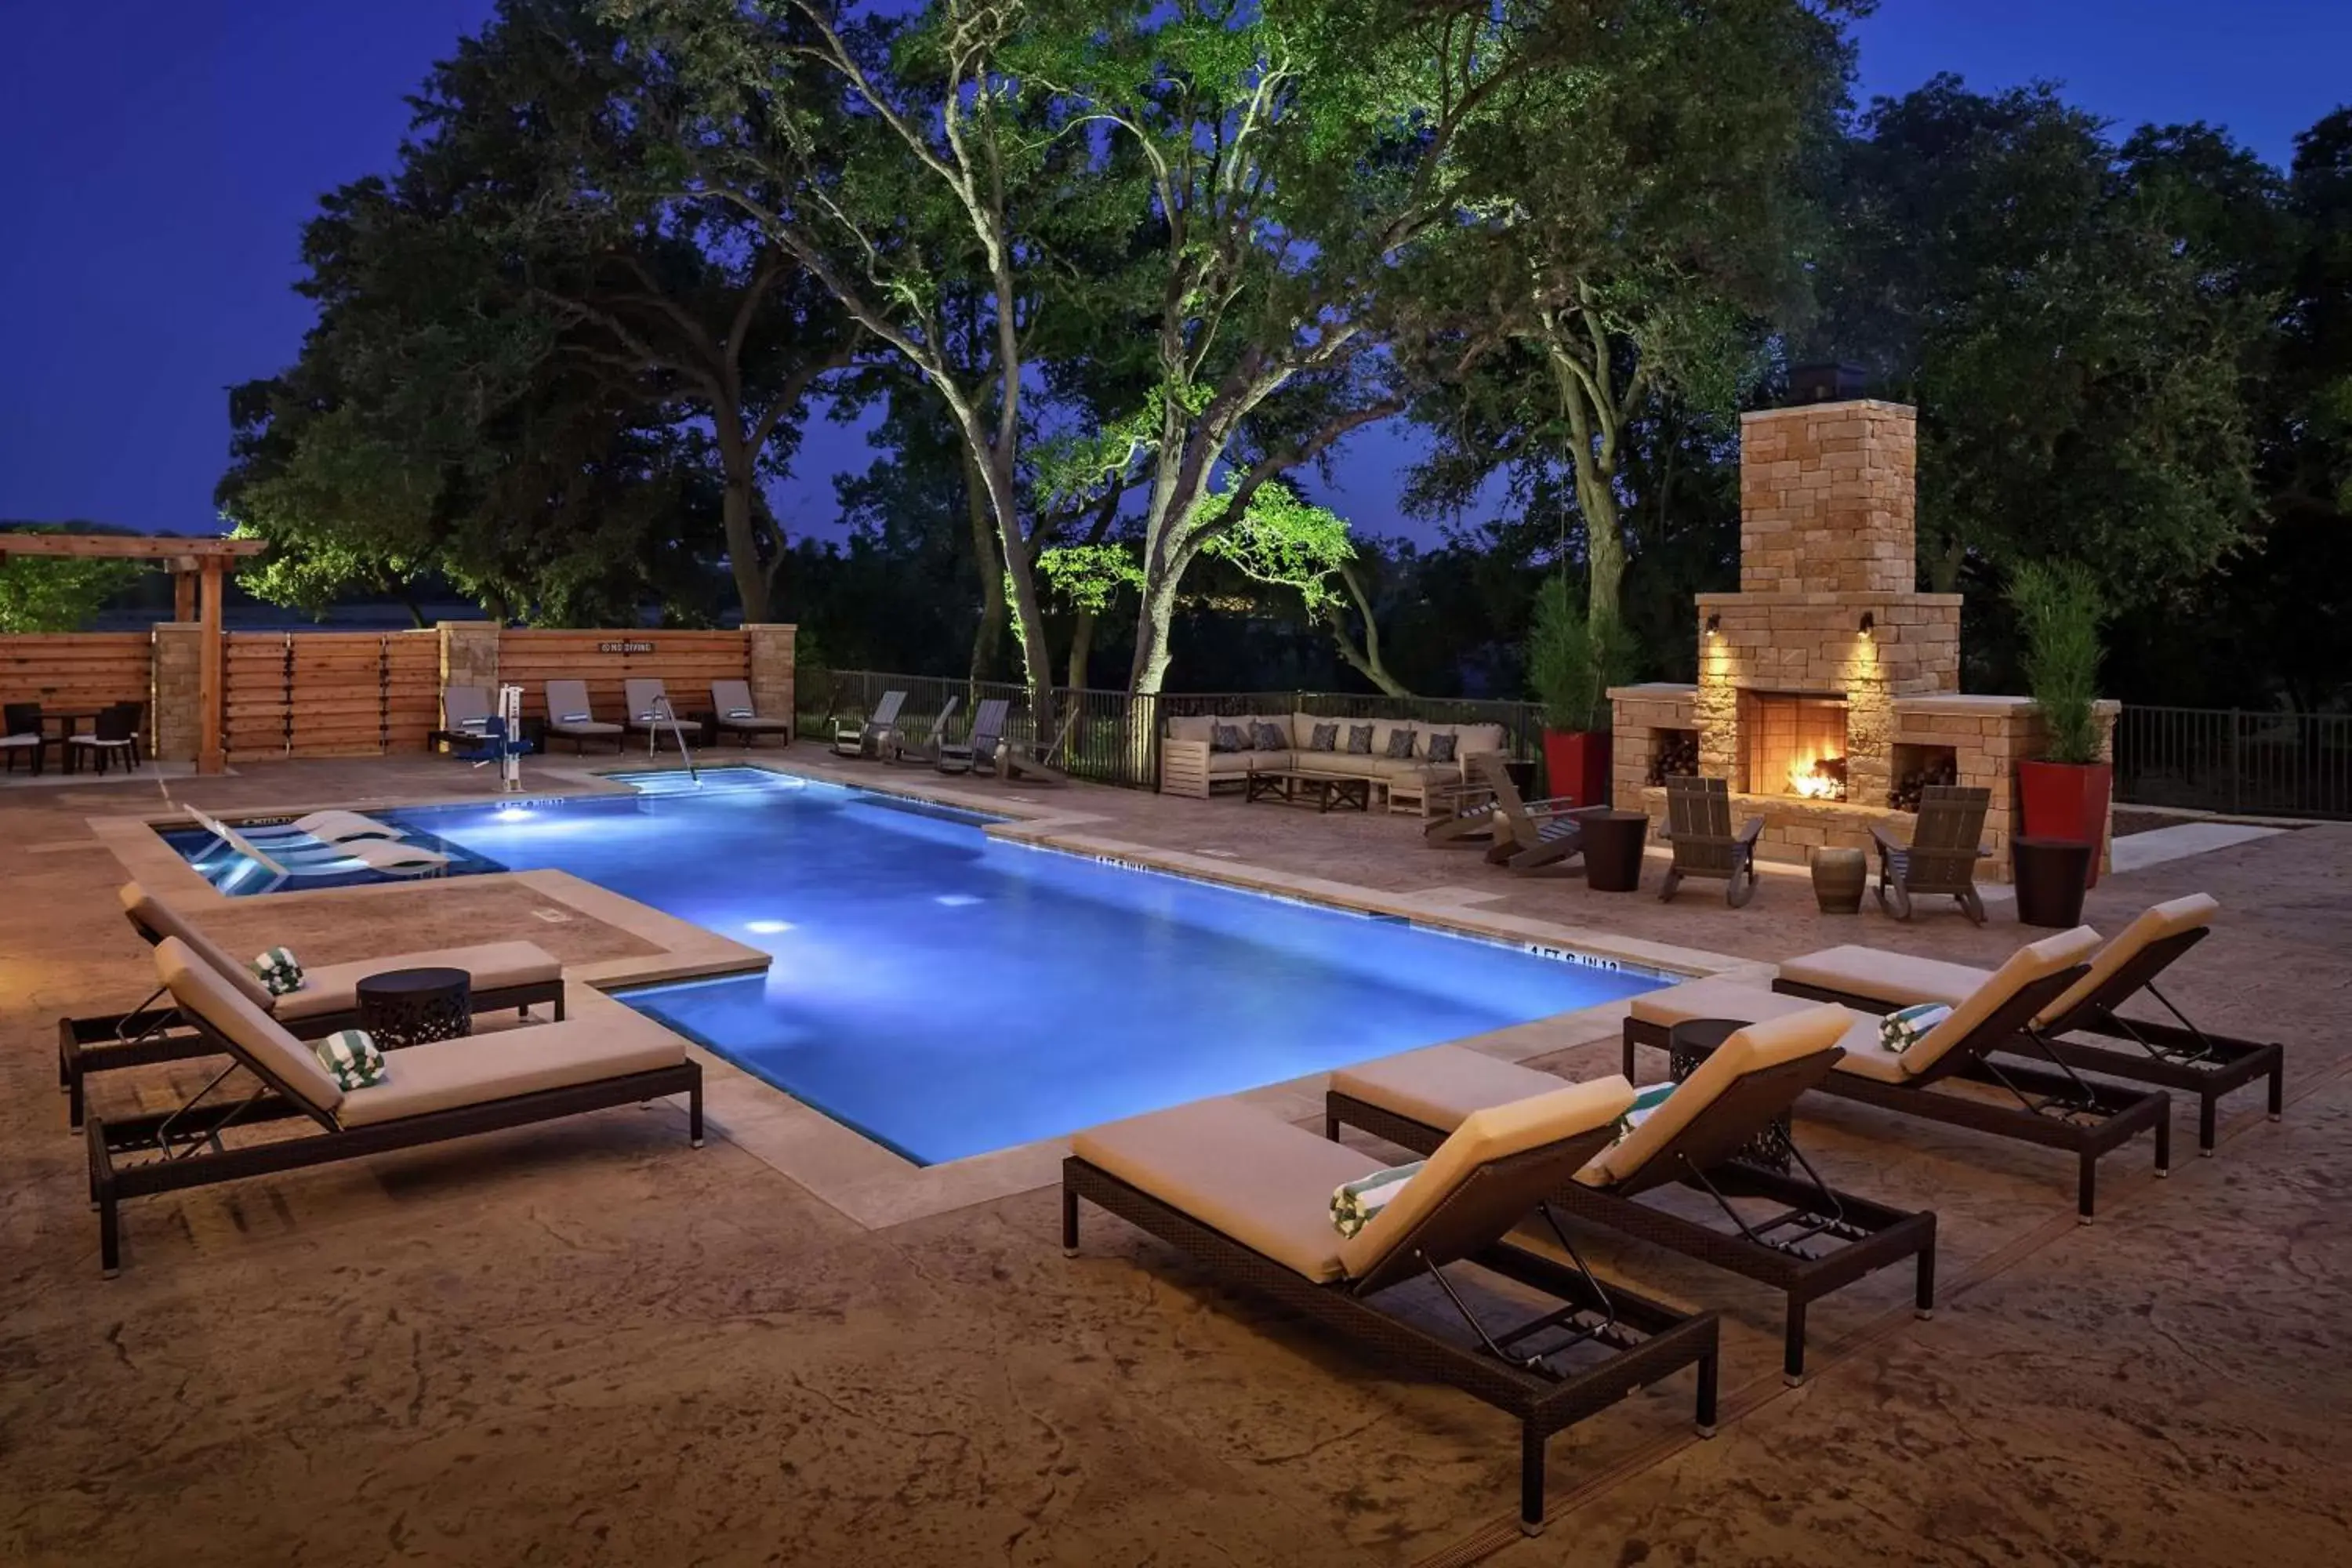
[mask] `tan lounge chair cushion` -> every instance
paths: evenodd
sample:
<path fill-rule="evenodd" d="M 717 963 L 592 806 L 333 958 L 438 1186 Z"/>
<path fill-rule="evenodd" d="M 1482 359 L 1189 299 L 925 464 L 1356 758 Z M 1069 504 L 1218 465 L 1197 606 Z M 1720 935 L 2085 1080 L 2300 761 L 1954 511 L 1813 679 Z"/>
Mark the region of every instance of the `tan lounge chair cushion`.
<path fill-rule="evenodd" d="M 1577 1175 L 1580 1184 L 1598 1187 L 1628 1181 L 1669 1145 L 1694 1121 L 1744 1076 L 1832 1048 L 1853 1028 L 1853 1011 L 1835 1005 L 1815 1004 L 1807 1011 L 1752 1024 L 1732 1035 L 1624 1139 L 1600 1152 Z"/>
<path fill-rule="evenodd" d="M 157 972 L 181 1010 L 214 1027 L 298 1098 L 323 1114 L 334 1114 L 345 1095 L 309 1047 L 294 1038 L 211 964 L 199 958 L 188 945 L 175 937 L 168 938 L 156 948 Z"/>
<path fill-rule="evenodd" d="M 754 716 L 748 718 L 731 718 L 722 715 L 717 720 L 721 728 L 740 731 L 782 731 L 791 728 L 791 721 L 782 719 Z"/>
<path fill-rule="evenodd" d="M 259 1009 L 270 1011 L 274 1000 L 247 961 L 240 961 L 191 923 L 176 909 L 145 891 L 135 880 L 121 887 L 118 897 L 126 913 L 148 931 L 181 942 L 195 957 L 226 977 L 237 992 Z"/>
<path fill-rule="evenodd" d="M 1474 1171 L 1489 1163 L 1609 1125 L 1634 1102 L 1634 1090 L 1623 1078 L 1613 1075 L 1588 1082 L 1564 1085 L 1549 1092 L 1478 1110 L 1466 1117 L 1427 1160 L 1422 1170 L 1361 1231 L 1340 1245 L 1340 1262 L 1349 1277 L 1361 1277 L 1382 1262 L 1426 1215 L 1446 1199 Z"/>
<path fill-rule="evenodd" d="M 357 1006 L 356 986 L 362 978 L 397 969 L 444 967 L 463 970 L 470 975 L 472 988 L 478 992 L 554 981 L 562 974 L 559 962 L 530 942 L 517 941 L 382 957 L 306 969 L 301 986 L 275 999 L 271 1010 L 279 1020 L 292 1021 L 350 1010 Z"/>
<path fill-rule="evenodd" d="M 548 731 L 566 735 L 606 735 L 623 733 L 625 726 L 615 723 L 592 721 L 565 723 L 551 719 L 545 726 Z"/>
<path fill-rule="evenodd" d="M 1982 985 L 1955 1007 L 1946 1019 L 1900 1054 L 1905 1073 L 1915 1076 L 1928 1069 L 1947 1052 L 1956 1047 L 2022 987 L 2085 961 L 2101 942 L 2097 931 L 2086 924 L 2053 935 L 2017 950 Z"/>
<path fill-rule="evenodd" d="M 1957 1006 L 1981 986 L 1993 973 L 1987 968 L 1923 958 L 1863 945 L 1843 945 L 1791 959 L 1780 964 L 1777 973 L 1783 979 L 1898 1005 L 1937 1004 Z"/>
<path fill-rule="evenodd" d="M 1340 1237 L 1332 1224 L 1329 1204 L 1337 1187 L 1383 1168 L 1382 1161 L 1291 1125 L 1267 1110 L 1227 1100 L 1211 1100 L 1121 1121 L 1077 1133 L 1072 1142 L 1074 1154 L 1318 1284 L 1341 1279 Z"/>
<path fill-rule="evenodd" d="M 1495 1058 L 1462 1047 L 1441 1045 L 1382 1058 L 1332 1072 L 1331 1089 L 1449 1133 L 1475 1110 L 1557 1090 L 1567 1081 L 1556 1075 Z"/>
<path fill-rule="evenodd" d="M 1725 1019 L 1750 1023 L 1791 1017 L 1825 1005 L 1811 999 L 1778 994 L 1755 984 L 1707 977 L 1636 996 L 1628 1008 L 1633 1018 L 1663 1027 L 1699 1019 Z M 1906 1077 L 1898 1055 L 1884 1050 L 1879 1042 L 1879 1016 L 1860 1010 L 1845 1009 L 1846 1027 L 1836 1042 L 1847 1051 L 1834 1070 L 1898 1083 Z"/>
<path fill-rule="evenodd" d="M 2087 973 L 2044 1010 L 2035 1022 L 2054 1021 L 2083 1004 L 2125 965 L 2150 945 L 2193 929 L 2210 926 L 2219 910 L 2219 902 L 2208 894 L 2195 893 L 2159 903 L 2142 912 L 2091 961 Z"/>
<path fill-rule="evenodd" d="M 345 1094 L 335 1114 L 341 1126 L 355 1127 L 676 1066 L 686 1059 L 684 1040 L 635 1014 L 606 1014 L 596 1016 L 408 1047 L 388 1054 L 387 1082 Z"/>

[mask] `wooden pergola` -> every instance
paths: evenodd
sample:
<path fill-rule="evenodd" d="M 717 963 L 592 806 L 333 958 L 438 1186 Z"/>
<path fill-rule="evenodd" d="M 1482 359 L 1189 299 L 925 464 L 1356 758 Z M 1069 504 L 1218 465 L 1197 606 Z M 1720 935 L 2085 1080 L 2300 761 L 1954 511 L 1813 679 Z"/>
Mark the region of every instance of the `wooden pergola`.
<path fill-rule="evenodd" d="M 268 548 L 266 541 L 226 538 L 178 538 L 124 535 L 37 533 L 0 530 L 0 563 L 11 557 L 31 557 L 143 561 L 162 564 L 173 574 L 175 621 L 200 620 L 202 628 L 199 687 L 199 728 L 196 764 L 199 774 L 225 772 L 224 590 L 229 563 L 258 555 Z"/>

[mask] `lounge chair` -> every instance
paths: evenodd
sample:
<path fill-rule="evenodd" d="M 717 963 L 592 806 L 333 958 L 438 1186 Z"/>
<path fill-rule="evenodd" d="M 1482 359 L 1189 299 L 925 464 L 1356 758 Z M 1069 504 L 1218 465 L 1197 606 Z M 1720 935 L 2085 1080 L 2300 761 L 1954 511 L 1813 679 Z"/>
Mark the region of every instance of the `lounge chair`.
<path fill-rule="evenodd" d="M 1076 698 L 1073 698 L 1057 736 L 1052 743 L 1039 750 L 1005 740 L 998 746 L 998 764 L 1004 776 L 1012 780 L 1056 786 L 1069 783 L 1066 772 L 1045 760 L 1058 753 L 1064 753 L 1082 711 Z"/>
<path fill-rule="evenodd" d="M 647 735 L 651 747 L 656 751 L 664 735 L 677 735 L 680 727 L 663 679 L 656 678 L 631 678 L 624 680 L 624 725 L 628 733 Z"/>
<path fill-rule="evenodd" d="M 290 881 L 345 876 L 364 868 L 392 878 L 432 876 L 446 870 L 450 858 L 440 852 L 405 842 L 363 837 L 318 846 L 313 849 L 276 843 L 266 847 L 229 826 L 189 805 L 188 814 L 230 848 L 247 858 L 270 877 L 270 890 Z"/>
<path fill-rule="evenodd" d="M 2099 951 L 2082 977 L 2032 1020 L 2042 1051 L 2073 1068 L 2194 1094 L 2199 1101 L 2199 1149 L 2209 1157 L 2215 1148 L 2219 1100 L 2249 1083 L 2267 1079 L 2267 1110 L 2273 1121 L 2284 1113 L 2284 1047 L 2210 1033 L 2200 1028 L 2157 988 L 2156 978 L 2210 933 L 2218 902 L 2202 893 L 2155 904 Z M 1927 1002 L 1955 1005 L 1987 982 L 1989 971 L 1862 946 L 1840 946 L 1793 959 L 1780 965 L 1773 989 L 1790 994 L 1834 1001 L 1874 1013 Z M 2123 1016 L 2121 1005 L 2143 993 L 2171 1014 L 2170 1023 Z M 2083 1035 L 2121 1044 L 2091 1043 Z"/>
<path fill-rule="evenodd" d="M 2085 961 L 2100 942 L 2095 930 L 2080 926 L 2019 949 L 1940 1024 L 1903 1051 L 1883 1046 L 1878 1015 L 1848 1008 L 1848 1028 L 1839 1042 L 1845 1052 L 1820 1086 L 1822 1092 L 1936 1121 L 2068 1152 L 2078 1158 L 2078 1217 L 2087 1225 L 2095 1213 L 2096 1161 L 2145 1131 L 2154 1132 L 2156 1172 L 2167 1174 L 2170 1161 L 2169 1099 L 2162 1090 L 2135 1091 L 2085 1081 L 2044 1050 L 2031 1021 L 2084 976 Z M 1623 1030 L 1625 1067 L 1630 1079 L 1637 1045 L 1671 1048 L 1674 1026 L 1704 1018 L 1756 1023 L 1816 1006 L 1817 1002 L 1738 981 L 1704 978 L 1633 997 Z M 2058 1070 L 1995 1062 L 1990 1057 L 2021 1039 Z M 1988 1086 L 2013 1103 L 1988 1095 L 1945 1091 L 1947 1079 Z"/>
<path fill-rule="evenodd" d="M 583 752 L 587 740 L 612 741 L 616 754 L 625 749 L 625 731 L 624 726 L 598 721 L 594 718 L 584 680 L 548 680 L 544 687 L 547 708 L 545 732 L 550 739 L 570 740 L 577 754 Z"/>
<path fill-rule="evenodd" d="M 455 747 L 478 745 L 496 716 L 489 688 L 467 685 L 454 685 L 445 689 L 443 698 L 443 722 L 428 735 L 428 747 L 444 744 Z"/>
<path fill-rule="evenodd" d="M 1004 749 L 1003 730 L 1009 710 L 1009 700 L 989 699 L 978 703 L 971 729 L 962 742 L 940 742 L 936 765 L 940 772 L 971 773 L 985 766 L 992 770 L 999 767 Z"/>
<path fill-rule="evenodd" d="M 756 710 L 748 680 L 713 680 L 710 688 L 719 734 L 736 736 L 747 750 L 756 739 L 765 735 L 779 735 L 790 742 L 793 722 L 788 718 L 761 716 Z"/>
<path fill-rule="evenodd" d="M 960 695 L 950 694 L 946 699 L 925 735 L 920 740 L 911 736 L 903 723 L 898 726 L 893 750 L 893 760 L 898 762 L 911 761 L 938 765 L 950 727 L 961 701 Z"/>
<path fill-rule="evenodd" d="M 1907 843 L 1895 837 L 1882 825 L 1872 826 L 1879 860 L 1878 902 L 1897 920 L 1910 920 L 1916 897 L 1950 895 L 1975 925 L 1985 924 L 1986 911 L 1973 882 L 1977 863 L 1991 852 L 1980 840 L 1991 793 L 1984 787 L 1932 785 L 1923 788 L 1918 812 Z"/>
<path fill-rule="evenodd" d="M 1487 861 L 1523 874 L 1562 863 L 1581 855 L 1584 818 L 1608 809 L 1605 805 L 1579 805 L 1573 797 L 1553 797 L 1525 803 L 1499 759 L 1482 756 L 1472 759 L 1491 798 L 1498 825 L 1486 856 Z"/>
<path fill-rule="evenodd" d="M 1664 781 L 1673 859 L 1661 885 L 1660 900 L 1671 900 L 1685 877 L 1726 879 L 1726 902 L 1733 909 L 1743 908 L 1752 897 L 1756 887 L 1755 850 L 1765 823 L 1761 816 L 1749 819 L 1736 835 L 1732 830 L 1728 787 L 1724 779 L 1677 775 Z"/>
<path fill-rule="evenodd" d="M 157 969 L 181 1016 L 232 1063 L 178 1109 L 165 1114 L 87 1121 L 91 1199 L 99 1213 L 102 1273 L 111 1278 L 120 1268 L 119 1208 L 124 1199 L 286 1171 L 686 1092 L 692 1143 L 702 1142 L 701 1072 L 677 1037 L 635 1014 L 520 1028 L 499 1035 L 419 1044 L 392 1053 L 387 1082 L 343 1091 L 306 1045 L 177 939 L 166 939 L 156 950 Z M 230 1144 L 226 1135 L 259 1124 L 303 1118 L 318 1124 L 311 1134 Z M 241 1066 L 263 1086 L 242 1102 L 206 1106 L 211 1092 Z M 142 1163 L 123 1163 L 124 1155 L 149 1155 Z"/>
<path fill-rule="evenodd" d="M 366 838 L 400 839 L 407 837 L 403 829 L 355 812 L 331 809 L 310 813 L 283 824 L 247 825 L 241 829 L 245 836 L 267 847 L 287 844 L 290 840 L 308 839 L 329 846 Z M 193 813 L 200 822 L 206 821 L 200 813 Z"/>
<path fill-rule="evenodd" d="M 1081 1197 L 1173 1245 L 1221 1279 L 1250 1287 L 1365 1347 L 1385 1375 L 1432 1374 L 1512 1415 L 1521 1425 L 1521 1530 L 1532 1535 L 1542 1527 L 1547 1437 L 1684 1366 L 1697 1366 L 1696 1424 L 1704 1436 L 1714 1428 L 1719 1325 L 1712 1313 L 1686 1315 L 1595 1279 L 1580 1261 L 1566 1265 L 1507 1241 L 1511 1229 L 1532 1215 L 1546 1219 L 1565 1246 L 1547 1202 L 1610 1140 L 1612 1121 L 1633 1101 L 1630 1085 L 1612 1078 L 1475 1113 L 1465 1120 L 1394 1198 L 1356 1235 L 1343 1240 L 1331 1222 L 1334 1189 L 1381 1169 L 1381 1161 L 1292 1125 L 1270 1110 L 1223 1100 L 1199 1102 L 1080 1132 L 1064 1166 L 1063 1244 L 1075 1256 Z M 1547 1309 L 1509 1330 L 1486 1324 L 1455 1287 L 1466 1262 L 1548 1297 Z M 1415 1317 L 1383 1310 L 1384 1291 L 1422 1279 L 1433 1279 L 1460 1315 L 1467 1333 L 1440 1333 Z M 1595 1365 L 1554 1366 L 1555 1358 L 1580 1353 L 1600 1356 Z M 1549 1350 L 1530 1348 L 1547 1333 L 1564 1337 Z"/>
<path fill-rule="evenodd" d="M 836 755 L 879 759 L 898 744 L 898 715 L 908 695 L 903 690 L 887 691 L 869 715 L 856 722 L 835 721 L 832 746 Z"/>
<path fill-rule="evenodd" d="M 272 998 L 243 963 L 188 921 L 180 910 L 131 881 L 118 890 L 121 907 L 134 931 L 151 946 L 176 938 L 201 960 L 229 977 L 244 994 L 299 1037 L 318 1037 L 358 1025 L 356 984 L 367 976 L 404 968 L 443 967 L 465 970 L 471 977 L 470 1004 L 475 1016 L 511 1007 L 526 1016 L 533 1005 L 547 1004 L 559 1022 L 565 1016 L 563 981 L 559 961 L 529 942 L 505 941 L 307 968 L 299 989 Z M 85 1083 L 88 1074 L 205 1056 L 214 1051 L 173 1008 L 154 1006 L 163 994 L 161 988 L 126 1014 L 58 1019 L 59 1083 L 68 1097 L 68 1124 L 80 1127 L 85 1110 Z"/>
<path fill-rule="evenodd" d="M 1824 1007 L 1749 1026 L 1735 1034 L 1624 1138 L 1596 1153 L 1550 1198 L 1563 1212 L 1767 1284 L 1785 1295 L 1784 1376 L 1792 1385 L 1802 1381 L 1808 1303 L 1881 1268 L 1916 1258 L 1916 1310 L 1927 1317 L 1934 1308 L 1935 1215 L 1895 1210 L 1828 1187 L 1790 1142 L 1781 1145 L 1802 1178 L 1741 1159 L 1741 1151 L 1787 1116 L 1796 1099 L 1832 1071 L 1847 1023 L 1843 1009 Z M 1470 1114 L 1557 1090 L 1561 1079 L 1456 1047 L 1440 1046 L 1334 1072 L 1327 1100 L 1327 1136 L 1352 1125 L 1426 1155 Z M 1713 1226 L 1636 1201 L 1642 1193 L 1675 1184 L 1712 1199 L 1725 1223 Z M 1778 1212 L 1752 1218 L 1733 1205 L 1738 1198 L 1768 1200 Z"/>

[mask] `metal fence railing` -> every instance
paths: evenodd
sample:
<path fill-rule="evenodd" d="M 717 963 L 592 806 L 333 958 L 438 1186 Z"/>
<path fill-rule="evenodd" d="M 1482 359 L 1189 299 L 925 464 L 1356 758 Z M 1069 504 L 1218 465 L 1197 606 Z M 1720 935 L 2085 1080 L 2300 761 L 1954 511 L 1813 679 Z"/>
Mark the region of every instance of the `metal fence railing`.
<path fill-rule="evenodd" d="M 2181 807 L 2261 816 L 2352 818 L 2352 715 L 2206 710 L 2126 705 L 2119 715 L 2115 740 L 2116 799 L 2121 804 Z"/>
<path fill-rule="evenodd" d="M 1299 712 L 1334 718 L 1411 720 L 1432 724 L 1498 723 L 1505 727 L 1514 756 L 1532 757 L 1540 751 L 1540 710 L 1523 702 L 1303 692 L 1166 693 L 1146 696 L 1093 689 L 1055 688 L 1050 716 L 1034 712 L 1029 689 L 1022 684 L 835 669 L 827 678 L 801 683 L 797 730 L 821 737 L 833 717 L 868 712 L 889 689 L 907 692 L 901 723 L 911 736 L 924 738 L 950 697 L 960 700 L 950 735 L 960 739 L 980 701 L 1002 698 L 1010 704 L 1006 735 L 1014 745 L 1051 752 L 1051 761 L 1075 777 L 1133 787 L 1157 787 L 1160 743 L 1166 719 L 1205 714 L 1223 717 Z"/>

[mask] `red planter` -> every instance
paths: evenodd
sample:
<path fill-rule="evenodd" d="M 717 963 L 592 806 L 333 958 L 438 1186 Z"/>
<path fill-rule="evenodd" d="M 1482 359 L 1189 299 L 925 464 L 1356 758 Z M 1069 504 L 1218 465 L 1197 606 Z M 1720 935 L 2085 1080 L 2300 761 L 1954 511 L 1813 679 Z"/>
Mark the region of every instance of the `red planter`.
<path fill-rule="evenodd" d="M 1545 731 L 1543 739 L 1546 768 L 1546 791 L 1549 795 L 1572 797 L 1579 806 L 1610 804 L 1612 794 L 1612 738 L 1610 732 L 1570 732 Z"/>
<path fill-rule="evenodd" d="M 2112 765 L 2105 763 L 2081 764 L 2033 761 L 2018 763 L 2020 797 L 2023 835 L 2087 843 L 2093 847 L 2087 886 L 2095 886 L 2105 839 L 2112 785 Z"/>

